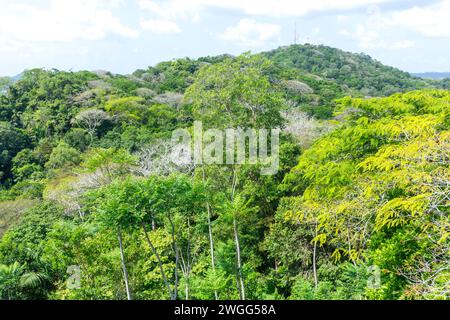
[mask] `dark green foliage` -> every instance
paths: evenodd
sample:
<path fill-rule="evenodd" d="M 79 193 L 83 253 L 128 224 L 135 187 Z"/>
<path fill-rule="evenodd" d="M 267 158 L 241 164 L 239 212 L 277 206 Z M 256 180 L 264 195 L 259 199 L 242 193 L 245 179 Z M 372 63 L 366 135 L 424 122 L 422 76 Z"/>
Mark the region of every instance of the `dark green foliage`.
<path fill-rule="evenodd" d="M 183 92 L 193 81 L 195 72 L 198 71 L 203 64 L 199 61 L 195 61 L 187 58 L 166 62 L 160 63 L 154 67 L 151 67 L 143 73 L 141 73 L 141 77 L 151 83 L 151 87 L 161 93 L 168 91 Z"/>
<path fill-rule="evenodd" d="M 12 162 L 13 158 L 23 149 L 24 149 L 30 145 L 30 140 L 24 131 L 17 128 L 8 123 L 4 122 L 0 122 L 0 183 L 1 183 L 11 178 L 11 174 Z"/>
<path fill-rule="evenodd" d="M 50 203 L 43 203 L 29 210 L 20 218 L 20 222 L 15 226 L 5 235 L 0 243 L 0 265 L 2 264 L 18 270 L 11 272 L 15 276 L 11 279 L 12 275 L 8 276 L 5 284 L 1 278 L 0 285 L 0 293 L 6 294 L 0 298 L 19 299 L 45 299 L 53 286 L 50 280 L 53 276 L 52 272 L 47 263 L 42 258 L 47 237 L 56 222 L 63 219 L 62 209 Z M 28 286 L 23 286 L 23 278 L 24 273 L 33 274 L 37 279 L 38 285 Z"/>
<path fill-rule="evenodd" d="M 107 72 L 69 72 L 35 69 L 24 72 L 18 81 L 0 78 L 0 299 L 128 299 L 295 299 L 448 299 L 448 189 L 449 91 L 439 90 L 406 91 L 431 87 L 449 90 L 449 80 L 424 80 L 384 65 L 365 55 L 349 53 L 323 46 L 295 45 L 256 55 L 204 57 L 197 60 L 186 58 L 161 63 L 129 75 L 117 75 Z M 261 173 L 262 164 L 173 166 L 168 147 L 173 130 L 186 127 L 192 134 L 194 120 L 202 120 L 204 129 L 249 128 L 280 128 L 280 164 L 277 173 L 269 177 Z M 70 288 L 68 269 L 80 267 L 78 288 Z M 381 284 L 372 288 L 373 270 L 378 270 Z"/>

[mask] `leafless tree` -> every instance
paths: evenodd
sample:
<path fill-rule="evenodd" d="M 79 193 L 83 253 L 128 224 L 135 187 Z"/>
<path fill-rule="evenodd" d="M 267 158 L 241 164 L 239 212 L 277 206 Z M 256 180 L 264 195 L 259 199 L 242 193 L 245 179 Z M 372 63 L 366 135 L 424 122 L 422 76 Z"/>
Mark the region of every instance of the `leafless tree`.
<path fill-rule="evenodd" d="M 301 82 L 297 80 L 288 80 L 283 82 L 283 85 L 286 89 L 295 94 L 301 95 L 306 94 L 310 94 L 314 93 L 314 90 L 309 86 L 305 83 Z"/>
<path fill-rule="evenodd" d="M 137 153 L 139 160 L 136 170 L 138 174 L 145 176 L 156 175 L 169 175 L 174 172 L 181 172 L 189 174 L 192 173 L 195 167 L 190 150 L 187 146 L 177 145 L 172 143 L 171 140 L 158 140 Z"/>
<path fill-rule="evenodd" d="M 183 94 L 174 92 L 166 92 L 164 93 L 159 95 L 153 98 L 154 102 L 162 104 L 166 104 L 170 106 L 178 108 L 182 102 L 184 97 Z"/>
<path fill-rule="evenodd" d="M 102 125 L 103 122 L 109 120 L 110 118 L 108 114 L 105 111 L 96 109 L 89 109 L 80 112 L 75 118 L 75 122 L 86 130 L 90 136 L 92 142 L 96 133 L 98 127 Z"/>
<path fill-rule="evenodd" d="M 293 135 L 298 141 L 301 146 L 305 148 L 309 147 L 312 143 L 322 136 L 331 131 L 332 127 L 329 123 L 319 121 L 309 116 L 305 113 L 295 108 L 292 108 L 282 114 L 285 119 L 287 123 L 284 131 L 289 133 Z"/>
<path fill-rule="evenodd" d="M 426 255 L 418 255 L 412 264 L 406 268 L 399 270 L 399 274 L 403 275 L 411 284 L 410 289 L 410 294 L 431 299 L 450 299 L 450 281 L 447 276 L 450 272 L 450 242 L 447 237 L 450 233 L 450 221 L 448 218 L 448 212 L 450 200 L 450 181 L 445 174 L 445 170 L 438 170 L 432 175 L 432 179 L 424 183 L 423 186 L 432 189 L 426 214 L 419 217 L 419 225 L 423 226 L 423 231 L 419 240 L 423 241 L 427 241 L 431 244 Z M 439 150 L 439 157 L 428 158 L 427 160 L 446 166 L 450 165 L 449 149 L 444 147 Z"/>

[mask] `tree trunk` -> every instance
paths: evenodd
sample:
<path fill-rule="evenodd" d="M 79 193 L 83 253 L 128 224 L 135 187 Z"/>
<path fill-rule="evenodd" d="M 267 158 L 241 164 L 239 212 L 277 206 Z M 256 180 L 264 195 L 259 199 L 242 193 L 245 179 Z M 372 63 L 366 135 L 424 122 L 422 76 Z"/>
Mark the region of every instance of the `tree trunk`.
<path fill-rule="evenodd" d="M 211 264 L 213 272 L 215 272 L 215 265 L 214 244 L 212 231 L 211 216 L 211 208 L 208 200 L 206 200 L 206 204 L 208 217 L 207 216 L 208 228 L 209 240 L 210 248 Z M 206 175 L 204 167 L 204 165 L 202 165 L 203 186 L 206 191 Z M 215 301 L 219 299 L 217 290 L 214 290 Z"/>
<path fill-rule="evenodd" d="M 240 298 L 241 300 L 245 300 L 245 288 L 242 271 L 242 267 L 241 254 L 239 238 L 236 218 L 234 215 L 233 220 L 233 230 L 236 249 L 237 263 L 237 268 L 239 281 L 239 285 L 238 290 L 240 293 Z M 233 168 L 233 175 L 232 188 L 231 201 L 233 202 L 235 197 L 236 187 L 237 187 L 238 179 L 236 168 Z"/>
<path fill-rule="evenodd" d="M 238 291 L 239 297 L 240 298 L 242 297 L 241 288 L 239 278 L 239 274 L 237 269 L 236 268 L 235 277 L 236 283 L 236 287 Z"/>
<path fill-rule="evenodd" d="M 190 220 L 188 216 L 188 228 L 187 247 L 187 253 L 186 257 L 187 263 L 185 267 L 186 272 L 185 273 L 186 282 L 185 287 L 185 299 L 189 301 L 189 290 L 191 266 L 191 236 L 190 229 L 191 231 L 190 224 Z M 180 250 L 180 255 L 183 260 L 183 256 Z"/>
<path fill-rule="evenodd" d="M 314 241 L 313 256 L 313 269 L 314 279 L 315 287 L 317 290 L 318 285 L 317 268 L 316 264 L 317 250 L 317 241 Z M 316 224 L 315 231 L 315 237 L 317 237 L 317 226 Z"/>
<path fill-rule="evenodd" d="M 175 281 L 173 291 L 173 299 L 171 300 L 176 300 L 178 296 L 178 290 L 179 276 L 178 272 L 179 260 L 179 254 L 178 245 L 176 241 L 175 234 L 175 227 L 173 222 L 172 219 L 169 213 L 169 221 L 171 225 L 171 227 L 172 247 L 175 255 L 175 264 L 174 275 Z"/>
<path fill-rule="evenodd" d="M 237 227 L 237 222 L 235 218 L 234 217 L 233 222 L 234 236 L 235 240 L 237 259 L 238 274 L 239 278 L 240 292 L 241 300 L 245 300 L 245 289 L 242 271 L 241 255 L 239 239 Z"/>
<path fill-rule="evenodd" d="M 157 259 L 158 265 L 159 266 L 162 277 L 168 291 L 169 296 L 171 300 L 174 300 L 174 298 L 172 290 L 168 280 L 164 271 L 162 263 L 159 255 L 151 240 L 148 235 L 145 225 L 145 223 L 142 223 L 142 225 L 146 239 L 151 249 L 155 255 Z"/>
<path fill-rule="evenodd" d="M 118 228 L 118 238 L 120 250 L 121 257 L 121 261 L 124 277 L 126 291 L 128 300 L 132 300 L 131 295 L 130 289 L 129 287 L 128 274 L 125 262 L 123 246 L 122 239 L 122 235 L 121 230 L 122 229 Z"/>
<path fill-rule="evenodd" d="M 180 254 L 181 264 L 180 264 L 182 272 L 185 278 L 185 300 L 189 300 L 189 284 L 191 267 L 190 264 L 189 245 L 189 238 L 188 241 L 188 247 L 186 260 L 184 259 L 183 254 L 179 248 Z"/>

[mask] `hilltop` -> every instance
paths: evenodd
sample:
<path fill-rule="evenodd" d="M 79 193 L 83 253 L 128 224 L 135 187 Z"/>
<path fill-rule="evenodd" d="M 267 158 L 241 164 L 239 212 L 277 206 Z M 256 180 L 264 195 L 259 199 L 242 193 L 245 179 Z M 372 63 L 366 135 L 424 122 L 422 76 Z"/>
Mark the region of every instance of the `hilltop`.
<path fill-rule="evenodd" d="M 388 96 L 395 93 L 427 88 L 449 88 L 449 83 L 419 78 L 393 67 L 387 66 L 365 54 L 348 52 L 338 49 L 322 45 L 303 44 L 286 46 L 259 54 L 273 62 L 273 67 L 266 71 L 274 82 L 282 85 L 293 102 L 311 115 L 321 118 L 326 118 L 332 115 L 335 99 L 348 95 L 356 97 L 375 97 Z M 218 63 L 233 56 L 227 55 L 222 55 L 213 57 L 205 57 L 194 60 L 186 58 L 158 64 L 145 70 L 138 70 L 132 74 L 143 81 L 151 79 L 152 88 L 160 92 L 171 90 L 182 92 L 191 84 L 194 75 L 203 65 Z"/>
<path fill-rule="evenodd" d="M 307 44 L 303 45 L 293 45 L 279 48 L 263 54 L 275 63 L 275 65 L 284 70 L 294 69 L 304 76 L 310 75 L 331 81 L 338 84 L 341 88 L 344 94 L 362 94 L 366 96 L 386 96 L 394 93 L 423 88 L 429 85 L 427 81 L 413 77 L 408 73 L 393 67 L 387 66 L 365 54 L 350 53 L 342 50 L 322 45 L 313 45 Z"/>

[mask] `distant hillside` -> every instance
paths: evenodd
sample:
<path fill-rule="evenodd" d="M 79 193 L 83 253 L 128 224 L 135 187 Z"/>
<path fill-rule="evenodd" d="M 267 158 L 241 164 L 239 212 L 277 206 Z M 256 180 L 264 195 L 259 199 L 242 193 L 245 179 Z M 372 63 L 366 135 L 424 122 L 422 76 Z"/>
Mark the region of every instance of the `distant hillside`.
<path fill-rule="evenodd" d="M 6 77 L 0 77 L 0 94 L 5 94 L 9 86 L 18 81 L 22 78 L 23 74 L 22 72 L 21 74 L 15 75 L 17 76 L 10 77 L 4 76 Z"/>
<path fill-rule="evenodd" d="M 23 73 L 21 73 L 12 77 L 11 78 L 12 81 L 15 82 L 21 80 L 23 76 Z"/>
<path fill-rule="evenodd" d="M 426 79 L 441 80 L 445 79 L 450 78 L 450 72 L 428 72 L 424 73 L 412 73 L 413 76 Z"/>
<path fill-rule="evenodd" d="M 330 118 L 334 108 L 334 100 L 347 95 L 358 97 L 366 97 L 387 96 L 394 93 L 433 87 L 444 88 L 448 85 L 429 80 L 416 78 L 408 73 L 392 67 L 386 66 L 364 54 L 356 54 L 325 46 L 305 44 L 306 45 L 294 45 L 283 47 L 260 54 L 273 62 L 273 67 L 267 70 L 272 81 L 286 91 L 287 97 L 293 105 L 301 107 L 311 115 L 321 118 Z M 150 82 L 150 87 L 158 93 L 162 93 L 169 90 L 183 93 L 186 88 L 192 83 L 195 72 L 206 64 L 215 64 L 233 56 L 227 55 L 221 55 L 214 57 L 205 57 L 194 60 L 186 58 L 160 63 L 145 70 L 141 69 L 133 73 L 134 78 L 141 81 Z"/>
<path fill-rule="evenodd" d="M 396 92 L 401 92 L 418 89 L 431 86 L 429 82 L 423 79 L 416 78 L 408 73 L 392 67 L 386 66 L 365 54 L 356 54 L 321 45 L 293 45 L 276 49 L 263 54 L 283 70 L 296 69 L 301 74 L 308 73 L 315 76 L 332 81 L 338 84 L 345 93 L 356 94 L 362 94 L 366 96 L 386 96 Z"/>

